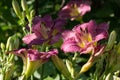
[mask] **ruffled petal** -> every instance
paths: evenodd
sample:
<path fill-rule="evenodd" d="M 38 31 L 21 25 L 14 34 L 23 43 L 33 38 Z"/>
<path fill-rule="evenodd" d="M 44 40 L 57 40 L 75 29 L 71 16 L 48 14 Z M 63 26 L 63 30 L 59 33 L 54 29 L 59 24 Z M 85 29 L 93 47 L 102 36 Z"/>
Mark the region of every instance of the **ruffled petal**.
<path fill-rule="evenodd" d="M 35 33 L 31 34 L 29 34 L 24 37 L 22 38 L 24 39 L 22 39 L 25 44 L 30 44 L 33 40 L 37 38 L 37 35 L 36 37 Z"/>
<path fill-rule="evenodd" d="M 75 38 L 76 37 L 76 33 L 74 31 L 66 30 L 62 33 L 63 41 L 69 40 L 67 39 L 71 38 Z"/>
<path fill-rule="evenodd" d="M 64 42 L 61 47 L 61 48 L 65 53 L 70 52 L 80 52 L 81 49 L 74 40 L 69 39 L 69 40 Z"/>
<path fill-rule="evenodd" d="M 108 32 L 104 30 L 98 30 L 97 33 L 98 33 L 95 37 L 95 41 L 97 41 L 108 38 Z"/>
<path fill-rule="evenodd" d="M 90 4 L 92 3 L 88 0 L 84 1 L 85 0 L 71 0 L 66 4 L 67 5 L 63 7 L 59 13 L 59 17 L 65 19 L 69 19 L 70 18 L 72 20 L 78 17 L 78 16 L 82 16 L 86 14 L 85 13 L 90 11 L 91 9 Z M 73 15 L 70 14 L 73 13 Z M 74 8 L 75 8 L 75 9 L 74 10 Z"/>

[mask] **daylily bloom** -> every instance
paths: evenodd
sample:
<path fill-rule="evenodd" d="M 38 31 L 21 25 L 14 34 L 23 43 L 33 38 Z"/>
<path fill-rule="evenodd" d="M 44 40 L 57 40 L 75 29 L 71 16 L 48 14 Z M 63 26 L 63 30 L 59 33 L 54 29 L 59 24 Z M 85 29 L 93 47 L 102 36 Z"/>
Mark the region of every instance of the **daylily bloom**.
<path fill-rule="evenodd" d="M 16 55 L 21 57 L 23 61 L 24 64 L 23 69 L 23 73 L 21 74 L 25 75 L 25 78 L 27 78 L 37 69 L 44 63 L 47 61 L 48 61 L 48 60 L 50 57 L 58 54 L 58 51 L 56 49 L 46 52 L 39 52 L 38 50 L 28 49 L 23 48 L 23 49 L 13 51 L 9 52 L 12 53 Z"/>
<path fill-rule="evenodd" d="M 52 18 L 48 15 L 47 15 L 42 18 L 38 16 L 37 16 L 33 19 L 32 32 L 34 33 L 26 35 L 23 39 L 23 42 L 30 45 L 37 45 L 45 43 L 52 44 L 58 41 L 59 41 L 59 38 L 60 40 L 62 30 L 65 23 L 65 20 L 60 19 L 52 20 Z"/>
<path fill-rule="evenodd" d="M 91 9 L 90 4 L 91 4 L 90 0 L 70 0 L 67 4 L 67 5 L 63 7 L 59 13 L 59 17 L 61 18 L 74 20 L 75 19 L 79 17 L 83 17 L 81 16 L 85 15 L 85 13 L 90 11 Z"/>
<path fill-rule="evenodd" d="M 63 43 L 61 47 L 61 49 L 65 52 L 80 52 L 81 54 L 84 53 L 84 54 L 89 53 L 93 51 L 97 53 L 100 50 L 100 52 L 102 52 L 101 50 L 103 50 L 103 47 L 98 44 L 98 40 L 99 41 L 103 39 L 106 39 L 108 36 L 108 31 L 107 33 L 108 27 L 109 27 L 107 23 L 96 24 L 96 22 L 92 20 L 87 23 L 85 23 L 75 26 L 71 31 L 69 30 L 68 30 L 64 32 L 63 32 L 62 36 L 63 34 Z"/>

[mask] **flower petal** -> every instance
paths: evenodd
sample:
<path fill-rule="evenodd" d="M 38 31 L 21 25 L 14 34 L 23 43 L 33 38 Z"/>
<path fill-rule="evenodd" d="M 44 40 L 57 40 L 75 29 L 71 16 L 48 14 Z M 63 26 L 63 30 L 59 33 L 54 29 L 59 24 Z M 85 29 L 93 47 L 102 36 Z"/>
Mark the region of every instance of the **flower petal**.
<path fill-rule="evenodd" d="M 50 58 L 50 57 L 58 54 L 58 50 L 56 49 L 52 49 L 54 50 L 51 50 L 47 52 L 42 52 L 38 53 L 41 54 L 40 58 L 44 60 L 46 60 Z"/>
<path fill-rule="evenodd" d="M 104 45 L 100 45 L 96 47 L 95 51 L 94 56 L 98 56 L 102 54 L 105 48 L 105 46 Z"/>
<path fill-rule="evenodd" d="M 108 32 L 104 30 L 99 30 L 97 31 L 98 35 L 95 36 L 95 41 L 98 41 L 103 39 L 108 38 Z"/>
<path fill-rule="evenodd" d="M 90 11 L 91 9 L 90 4 L 92 3 L 88 0 L 84 1 L 85 0 L 82 0 L 82 2 L 78 10 L 80 11 L 78 12 L 82 12 L 80 14 L 81 16 L 85 15 L 85 13 Z"/>
<path fill-rule="evenodd" d="M 33 34 L 32 34 L 29 34 L 24 37 L 22 38 L 24 39 L 22 39 L 24 43 L 28 44 L 32 43 L 30 42 L 37 38 L 37 37 L 34 32 Z"/>
<path fill-rule="evenodd" d="M 22 39 L 25 44 L 29 44 L 29 46 L 33 45 L 37 45 L 41 44 L 46 41 L 46 40 L 39 36 L 38 38 L 38 35 L 37 37 L 35 33 L 31 34 L 30 34 L 24 37 L 22 38 L 24 39 Z"/>
<path fill-rule="evenodd" d="M 66 5 L 66 7 L 65 5 L 59 13 L 59 17 L 65 19 L 66 19 L 70 18 L 71 20 L 76 18 L 80 16 L 83 16 L 85 13 L 90 11 L 91 9 L 90 4 L 92 3 L 88 0 L 70 0 Z"/>
<path fill-rule="evenodd" d="M 33 25 L 35 25 L 40 22 L 41 18 L 39 16 L 35 16 L 32 22 L 33 22 Z"/>
<path fill-rule="evenodd" d="M 74 40 L 70 39 L 66 41 L 62 44 L 61 48 L 65 53 L 70 52 L 79 52 L 81 49 L 80 48 Z"/>
<path fill-rule="evenodd" d="M 75 38 L 76 37 L 76 33 L 74 31 L 66 30 L 62 33 L 63 39 L 63 41 L 65 41 L 69 39 L 70 38 Z"/>

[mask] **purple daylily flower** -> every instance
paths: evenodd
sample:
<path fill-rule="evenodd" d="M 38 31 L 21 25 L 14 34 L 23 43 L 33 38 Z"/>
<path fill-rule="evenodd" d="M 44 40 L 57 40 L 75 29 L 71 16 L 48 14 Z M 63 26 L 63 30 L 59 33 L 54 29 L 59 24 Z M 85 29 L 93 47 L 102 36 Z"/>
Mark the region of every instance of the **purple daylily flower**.
<path fill-rule="evenodd" d="M 84 53 L 88 53 L 92 51 L 98 47 L 99 50 L 96 51 L 100 52 L 98 51 L 102 49 L 100 48 L 104 48 L 103 47 L 99 48 L 98 41 L 103 40 L 101 39 L 106 39 L 108 36 L 108 31 L 107 33 L 108 27 L 109 27 L 107 23 L 102 23 L 97 25 L 95 21 L 92 20 L 87 23 L 84 23 L 76 26 L 71 30 L 73 31 L 68 31 L 70 30 L 63 32 L 62 36 L 63 34 L 63 43 L 61 47 L 61 49 L 65 52 L 80 52 L 81 54 Z"/>
<path fill-rule="evenodd" d="M 38 16 L 37 16 L 33 19 L 32 32 L 34 33 L 26 35 L 23 39 L 23 42 L 30 45 L 37 45 L 45 43 L 52 44 L 58 41 L 59 41 L 60 37 L 61 37 L 61 33 L 63 29 L 62 27 L 64 26 L 65 22 L 65 20 L 60 19 L 52 20 L 52 18 L 48 15 L 47 15 L 42 18 Z"/>
<path fill-rule="evenodd" d="M 47 61 L 48 61 L 49 58 L 58 54 L 58 53 L 57 49 L 54 49 L 50 51 L 46 52 L 39 52 L 38 50 L 28 49 L 23 48 L 23 49 L 12 51 L 8 53 L 12 53 L 16 55 L 21 57 L 23 60 L 24 65 L 23 68 L 23 73 L 21 74 L 24 74 L 27 79 L 32 73 L 33 75 L 34 71 L 38 69 L 41 65 Z"/>
<path fill-rule="evenodd" d="M 16 55 L 21 57 L 22 58 L 27 59 L 28 57 L 29 61 L 44 60 L 42 61 L 47 60 L 51 57 L 49 56 L 51 56 L 59 54 L 58 53 L 57 49 L 54 49 L 50 51 L 46 52 L 40 52 L 37 50 L 31 49 L 27 49 L 23 48 L 23 49 L 12 51 L 12 53 Z M 23 61 L 24 61 L 24 60 L 23 59 Z"/>
<path fill-rule="evenodd" d="M 91 9 L 90 4 L 91 4 L 90 0 L 70 0 L 67 4 L 67 5 L 63 7 L 61 11 L 59 13 L 59 17 L 61 18 L 68 19 L 68 18 L 72 20 L 74 20 L 76 18 L 83 16 L 85 13 L 90 11 Z"/>

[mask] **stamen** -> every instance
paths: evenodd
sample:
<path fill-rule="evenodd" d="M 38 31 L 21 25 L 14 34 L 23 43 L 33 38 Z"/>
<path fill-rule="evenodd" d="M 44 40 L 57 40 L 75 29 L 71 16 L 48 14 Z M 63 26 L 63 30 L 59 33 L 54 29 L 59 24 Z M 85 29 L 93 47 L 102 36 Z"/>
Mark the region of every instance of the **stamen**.
<path fill-rule="evenodd" d="M 41 32 L 42 36 L 46 39 L 48 38 L 47 30 L 44 23 L 41 23 Z"/>

